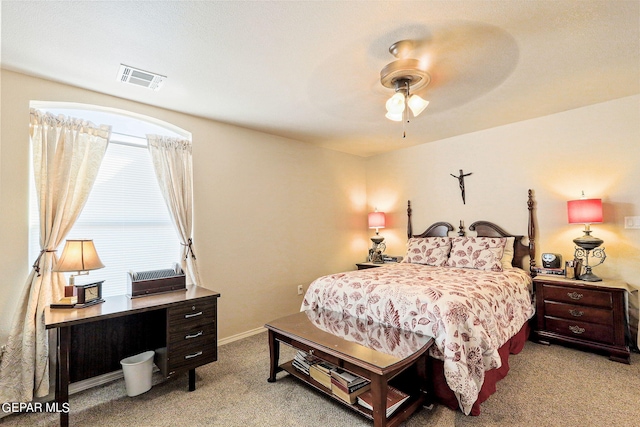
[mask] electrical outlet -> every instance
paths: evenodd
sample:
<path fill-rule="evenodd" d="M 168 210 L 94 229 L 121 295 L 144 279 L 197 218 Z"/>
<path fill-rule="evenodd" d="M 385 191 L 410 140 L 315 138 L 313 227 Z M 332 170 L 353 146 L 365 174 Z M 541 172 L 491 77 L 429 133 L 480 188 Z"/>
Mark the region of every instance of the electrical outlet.
<path fill-rule="evenodd" d="M 628 217 L 625 217 L 625 228 L 628 229 L 640 229 L 640 216 L 632 216 Z"/>
<path fill-rule="evenodd" d="M 303 293 L 303 287 L 302 285 L 298 285 L 297 290 L 298 295 L 302 295 Z"/>

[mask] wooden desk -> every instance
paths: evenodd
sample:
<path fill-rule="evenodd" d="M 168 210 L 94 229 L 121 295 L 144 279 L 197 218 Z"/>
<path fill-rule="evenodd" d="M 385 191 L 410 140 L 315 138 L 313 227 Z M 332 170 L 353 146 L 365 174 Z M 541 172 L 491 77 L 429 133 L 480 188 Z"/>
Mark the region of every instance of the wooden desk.
<path fill-rule="evenodd" d="M 47 329 L 57 329 L 57 360 L 55 397 L 60 407 L 68 401 L 68 384 L 121 369 L 120 359 L 145 351 L 166 348 L 164 352 L 156 353 L 156 363 L 164 376 L 168 378 L 189 371 L 189 391 L 195 390 L 195 367 L 217 360 L 217 299 L 221 294 L 196 286 L 188 286 L 187 290 L 132 299 L 125 295 L 107 297 L 103 303 L 81 309 L 45 309 L 45 323 Z M 60 425 L 66 427 L 69 423 L 69 413 L 60 412 Z"/>
<path fill-rule="evenodd" d="M 270 359 L 270 371 L 269 382 L 275 382 L 277 373 L 283 370 L 347 407 L 372 420 L 375 427 L 389 427 L 398 426 L 425 403 L 429 386 L 426 375 L 428 349 L 433 343 L 433 338 L 376 324 L 369 325 L 365 321 L 344 317 L 341 313 L 308 310 L 275 320 L 266 324 L 269 335 Z M 339 398 L 315 380 L 297 371 L 290 362 L 279 365 L 279 346 L 280 342 L 313 355 L 371 381 L 371 387 L 373 410 L 366 409 L 357 404 L 350 404 Z M 406 372 L 408 380 L 400 388 L 412 396 L 392 416 L 386 417 L 386 406 L 389 381 Z M 343 335 L 346 329 L 351 329 L 351 334 Z M 389 337 L 385 344 L 385 337 Z"/>

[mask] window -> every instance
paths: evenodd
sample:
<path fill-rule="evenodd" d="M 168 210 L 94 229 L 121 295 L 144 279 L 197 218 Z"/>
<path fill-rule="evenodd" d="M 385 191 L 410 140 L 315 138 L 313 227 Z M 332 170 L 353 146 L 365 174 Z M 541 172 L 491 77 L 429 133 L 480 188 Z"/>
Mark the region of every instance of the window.
<path fill-rule="evenodd" d="M 103 296 L 126 294 L 127 272 L 170 268 L 175 263 L 180 261 L 180 244 L 156 179 L 148 150 L 145 135 L 150 133 L 190 139 L 190 134 L 169 124 L 115 110 L 95 110 L 96 107 L 48 103 L 32 103 L 32 107 L 55 114 L 62 114 L 68 117 L 83 118 L 97 125 L 103 124 L 112 125 L 112 135 L 92 191 L 79 218 L 66 238 L 92 238 L 105 268 L 89 272 L 88 276 L 76 276 L 76 283 L 80 284 L 103 280 Z M 35 260 L 39 251 L 39 215 L 35 191 L 30 192 L 30 259 Z M 58 257 L 62 252 L 64 240 L 58 250 Z"/>

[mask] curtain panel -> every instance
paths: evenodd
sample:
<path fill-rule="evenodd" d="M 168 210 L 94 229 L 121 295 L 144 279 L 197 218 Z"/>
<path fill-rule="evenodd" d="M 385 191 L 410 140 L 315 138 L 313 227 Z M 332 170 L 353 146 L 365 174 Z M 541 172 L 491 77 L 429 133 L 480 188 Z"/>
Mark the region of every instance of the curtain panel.
<path fill-rule="evenodd" d="M 97 126 L 81 119 L 68 118 L 30 109 L 30 139 L 32 151 L 35 188 L 39 210 L 40 235 L 39 240 L 41 250 L 27 279 L 15 313 L 7 344 L 3 347 L 0 362 L 0 402 L 29 402 L 35 397 L 46 396 L 49 392 L 49 345 L 45 325 L 44 312 L 48 305 L 60 299 L 64 294 L 65 276 L 52 270 L 58 260 L 56 250 L 73 226 L 88 198 L 110 139 L 111 128 L 105 125 Z"/>
<path fill-rule="evenodd" d="M 193 211 L 193 182 L 192 159 L 192 143 L 188 140 L 156 135 L 147 135 L 148 147 L 152 162 L 160 188 L 182 246 L 181 253 L 181 265 L 186 275 L 187 283 L 199 285 L 201 282 L 198 270 L 197 260 L 195 255 L 192 235 Z"/>

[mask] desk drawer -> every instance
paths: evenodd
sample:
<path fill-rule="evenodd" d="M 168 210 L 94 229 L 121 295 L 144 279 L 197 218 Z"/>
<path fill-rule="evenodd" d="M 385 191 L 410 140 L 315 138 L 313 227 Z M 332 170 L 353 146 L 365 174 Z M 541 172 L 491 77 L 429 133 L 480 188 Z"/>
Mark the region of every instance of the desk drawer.
<path fill-rule="evenodd" d="M 176 330 L 180 330 L 186 325 L 197 325 L 209 323 L 216 317 L 216 298 L 206 299 L 183 303 L 170 308 L 168 311 L 168 316 L 170 332 Z"/>
<path fill-rule="evenodd" d="M 194 328 L 183 331 L 177 331 L 170 334 L 168 345 L 172 350 L 188 346 L 198 347 L 205 343 L 217 341 L 217 330 L 215 322 L 212 321 L 204 325 L 200 325 Z"/>
<path fill-rule="evenodd" d="M 174 305 L 168 309 L 167 316 L 167 338 L 166 359 L 161 370 L 166 377 L 192 369 L 217 360 L 217 298 L 203 298 Z"/>
<path fill-rule="evenodd" d="M 545 317 L 546 329 L 568 337 L 590 341 L 595 341 L 608 344 L 614 344 L 614 330 L 609 326 L 573 320 L 562 319 L 551 317 Z"/>
<path fill-rule="evenodd" d="M 544 297 L 545 301 L 550 301 L 549 300 L 581 305 L 586 305 L 611 309 L 613 306 L 612 296 L 610 292 L 579 288 L 580 287 L 568 287 L 544 284 Z"/>
<path fill-rule="evenodd" d="M 544 305 L 545 309 L 544 313 L 548 316 L 593 323 L 611 326 L 614 324 L 612 310 L 568 304 L 550 301 L 546 301 Z"/>
<path fill-rule="evenodd" d="M 213 342 L 197 348 L 188 347 L 169 352 L 169 356 L 167 362 L 167 372 L 166 376 L 169 377 L 177 373 L 183 372 L 217 360 L 217 343 Z"/>

